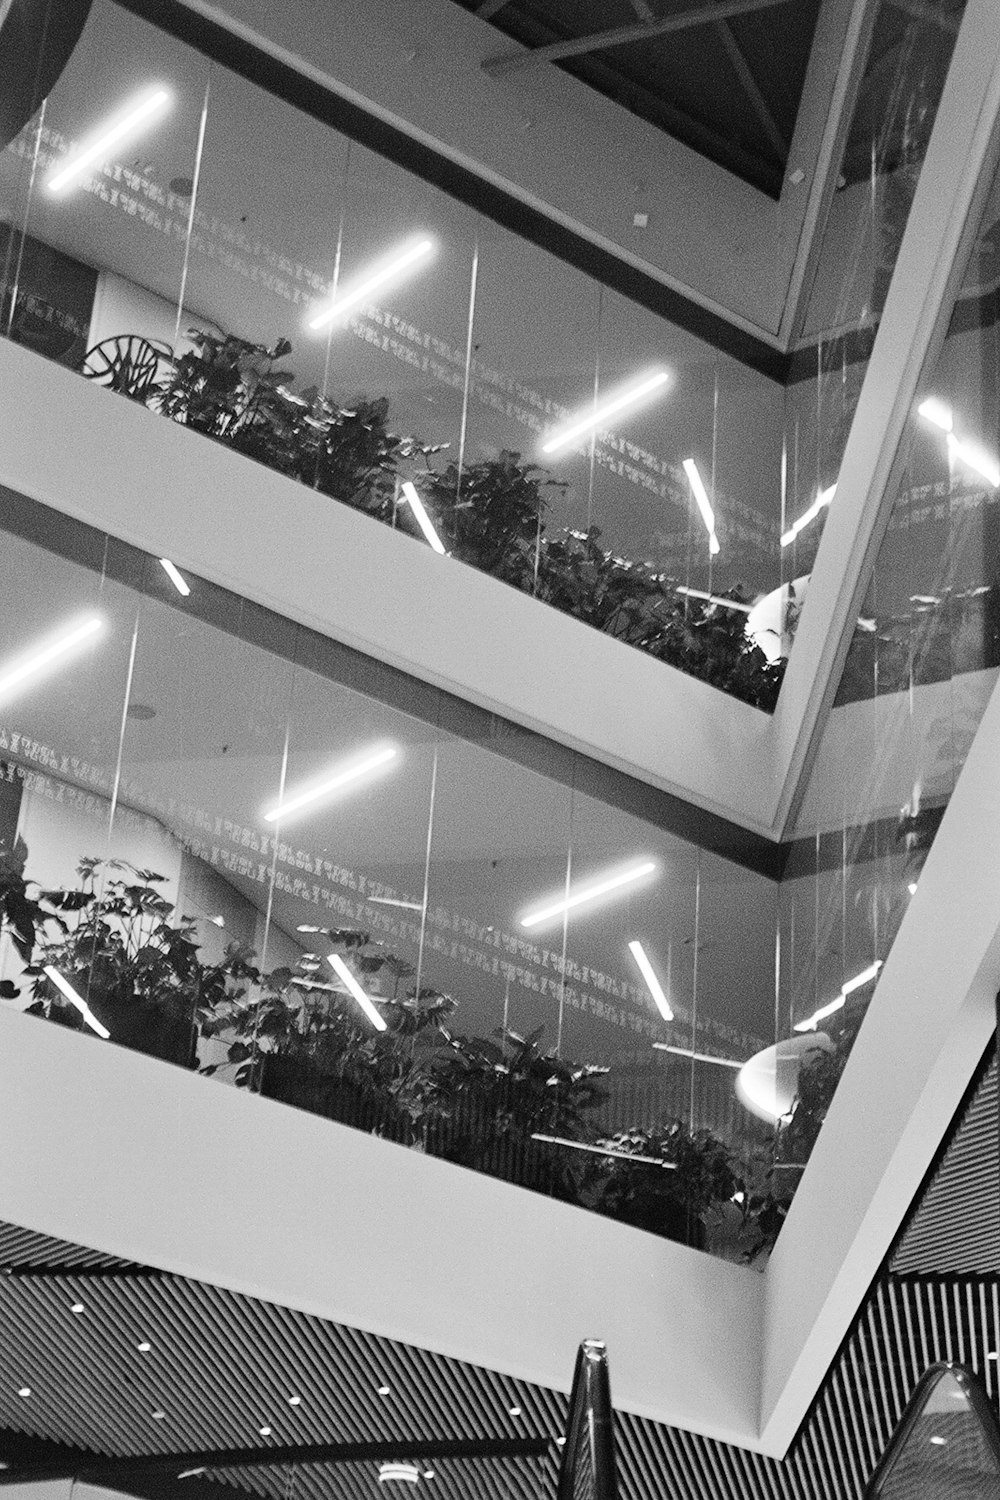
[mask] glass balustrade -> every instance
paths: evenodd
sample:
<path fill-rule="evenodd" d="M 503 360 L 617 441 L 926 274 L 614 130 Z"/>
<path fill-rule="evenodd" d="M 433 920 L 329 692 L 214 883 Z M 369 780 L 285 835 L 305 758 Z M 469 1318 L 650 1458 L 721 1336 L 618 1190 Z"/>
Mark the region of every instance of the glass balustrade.
<path fill-rule="evenodd" d="M 801 340 L 784 383 L 634 303 L 376 153 L 109 0 L 96 0 L 75 50 L 39 110 L 0 151 L 0 326 L 7 336 L 172 419 L 400 531 L 766 710 L 775 705 L 797 602 L 822 528 L 878 313 L 954 39 L 956 7 L 884 8 L 817 264 Z M 875 137 L 870 107 L 893 58 L 892 128 Z"/>

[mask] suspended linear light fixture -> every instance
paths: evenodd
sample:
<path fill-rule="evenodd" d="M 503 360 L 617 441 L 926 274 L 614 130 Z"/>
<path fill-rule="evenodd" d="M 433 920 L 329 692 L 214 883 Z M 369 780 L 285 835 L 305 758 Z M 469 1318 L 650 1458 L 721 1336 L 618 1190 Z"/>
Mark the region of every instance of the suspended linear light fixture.
<path fill-rule="evenodd" d="M 47 180 L 48 191 L 56 194 L 74 183 L 90 169 L 106 160 L 114 148 L 128 136 L 164 113 L 171 103 L 170 92 L 162 87 L 156 87 L 131 100 L 120 114 L 96 132 L 90 142 L 61 164 Z"/>
<path fill-rule="evenodd" d="M 628 943 L 629 950 L 663 1019 L 667 1021 L 673 1020 L 674 1014 L 653 967 L 640 941 L 634 939 Z"/>
<path fill-rule="evenodd" d="M 186 598 L 191 592 L 190 587 L 172 561 L 166 558 L 160 558 L 159 562 L 179 593 Z"/>
<path fill-rule="evenodd" d="M 810 507 L 782 534 L 779 545 L 783 548 L 794 542 L 800 532 L 814 520 L 824 508 L 829 506 L 836 492 L 836 483 L 819 492 Z"/>
<path fill-rule="evenodd" d="M 276 822 L 307 805 L 333 793 L 368 773 L 394 760 L 398 754 L 397 747 L 386 745 L 377 748 L 361 759 L 336 771 L 332 775 L 293 795 L 263 814 L 265 821 Z"/>
<path fill-rule="evenodd" d="M 436 248 L 433 240 L 425 237 L 399 247 L 361 276 L 344 291 L 336 293 L 332 302 L 323 310 L 315 314 L 308 322 L 309 330 L 316 331 L 324 329 L 336 320 L 370 301 L 375 293 L 383 289 L 398 278 L 414 271 L 432 256 Z"/>
<path fill-rule="evenodd" d="M 354 976 L 338 954 L 328 955 L 328 961 L 351 995 L 377 1031 L 384 1031 L 388 1028 L 385 1020 L 379 1013 L 370 999 L 361 988 Z"/>
<path fill-rule="evenodd" d="M 819 1021 L 840 1010 L 844 1005 L 848 996 L 875 978 L 883 964 L 883 960 L 875 960 L 871 965 L 843 985 L 839 996 L 813 1013 L 808 1019 L 796 1024 L 793 1029 L 799 1033 L 815 1030 Z"/>
<path fill-rule="evenodd" d="M 694 458 L 683 459 L 682 465 L 687 476 L 698 508 L 709 536 L 709 551 L 712 556 L 718 555 L 720 547 L 715 528 L 715 515 Z"/>
<path fill-rule="evenodd" d="M 99 616 L 91 616 L 65 629 L 45 643 L 31 651 L 20 660 L 5 670 L 0 669 L 0 701 L 17 688 L 30 682 L 47 667 L 53 664 L 95 636 L 103 627 L 104 621 Z"/>
<path fill-rule="evenodd" d="M 85 1023 L 102 1039 L 109 1039 L 110 1033 L 93 1014 L 87 1003 L 67 980 L 52 965 L 45 965 L 43 971 L 52 984 L 61 992 L 65 999 L 79 1011 Z"/>
<path fill-rule="evenodd" d="M 617 873 L 572 889 L 568 895 L 561 899 L 531 911 L 521 919 L 521 926 L 526 927 L 536 926 L 594 899 L 630 884 L 656 871 L 656 864 L 652 861 L 644 861 Z"/>
<path fill-rule="evenodd" d="M 609 418 L 632 407 L 666 385 L 670 378 L 669 373 L 661 368 L 649 372 L 592 407 L 588 412 L 577 414 L 564 428 L 555 430 L 542 444 L 541 451 L 545 454 L 551 454 L 566 448 L 581 437 L 603 426 Z"/>
<path fill-rule="evenodd" d="M 654 1042 L 652 1045 L 654 1049 L 661 1050 L 686 1059 L 710 1064 L 714 1064 L 733 1069 L 739 1070 L 744 1066 L 741 1061 L 703 1053 L 694 1050 L 682 1048 L 662 1042 Z"/>
<path fill-rule="evenodd" d="M 401 486 L 401 491 L 411 509 L 423 535 L 428 543 L 435 552 L 441 555 L 445 555 L 445 548 L 436 532 L 420 497 L 414 485 L 409 481 L 405 481 Z"/>

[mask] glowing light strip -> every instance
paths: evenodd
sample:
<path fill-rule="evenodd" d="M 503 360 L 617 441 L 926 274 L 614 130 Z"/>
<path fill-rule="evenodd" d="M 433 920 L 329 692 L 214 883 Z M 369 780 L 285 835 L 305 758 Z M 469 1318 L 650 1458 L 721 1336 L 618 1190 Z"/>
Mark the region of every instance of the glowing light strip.
<path fill-rule="evenodd" d="M 799 533 L 817 517 L 822 509 L 830 505 L 836 490 L 836 483 L 819 493 L 812 504 L 792 525 L 780 538 L 780 546 L 785 547 L 793 543 Z"/>
<path fill-rule="evenodd" d="M 402 494 L 408 502 L 422 533 L 430 546 L 437 554 L 445 555 L 445 548 L 437 534 L 415 487 L 410 481 L 404 481 L 401 487 Z"/>
<path fill-rule="evenodd" d="M 655 1042 L 651 1045 L 655 1048 L 687 1059 L 715 1064 L 737 1070 L 741 1069 L 744 1064 L 740 1061 L 721 1057 L 681 1048 L 661 1042 Z"/>
<path fill-rule="evenodd" d="M 341 788 L 368 772 L 393 760 L 398 752 L 394 746 L 384 746 L 361 761 L 337 773 L 315 786 L 291 797 L 263 815 L 266 821 L 276 821 L 308 804 Z"/>
<path fill-rule="evenodd" d="M 59 168 L 47 181 L 47 187 L 50 192 L 57 193 L 84 174 L 91 166 L 107 157 L 113 147 L 127 134 L 136 127 L 151 120 L 153 115 L 170 104 L 170 95 L 166 89 L 160 88 L 133 104 L 120 119 L 98 135 L 92 142 Z"/>
<path fill-rule="evenodd" d="M 191 591 L 189 586 L 175 565 L 168 558 L 159 558 L 160 563 L 177 590 L 183 596 L 188 596 Z"/>
<path fill-rule="evenodd" d="M 1000 466 L 992 456 L 977 445 L 958 440 L 954 433 L 954 418 L 952 410 L 936 397 L 929 397 L 918 406 L 918 415 L 947 434 L 947 444 L 950 458 L 963 464 L 985 478 L 992 488 L 1000 488 Z"/>
<path fill-rule="evenodd" d="M 349 291 L 336 297 L 326 309 L 309 320 L 308 327 L 315 332 L 322 329 L 342 315 L 368 302 L 373 294 L 402 272 L 416 267 L 417 263 L 431 255 L 435 248 L 434 241 L 425 238 L 407 247 L 361 280 Z"/>
<path fill-rule="evenodd" d="M 957 460 L 981 475 L 992 488 L 1000 488 L 1000 467 L 992 457 L 978 446 L 957 440 L 952 432 L 947 435 L 948 450 L 952 458 Z"/>
<path fill-rule="evenodd" d="M 711 604 L 749 614 L 754 606 L 749 604 L 724 598 L 706 591 L 686 586 L 676 586 L 675 592 L 684 596 L 705 600 Z"/>
<path fill-rule="evenodd" d="M 657 976 L 641 943 L 637 939 L 627 943 L 632 956 L 663 1019 L 667 1021 L 673 1020 L 674 1014 Z"/>
<path fill-rule="evenodd" d="M 336 973 L 377 1031 L 387 1030 L 387 1024 L 370 999 L 364 992 L 339 955 L 328 955 L 328 961 Z"/>
<path fill-rule="evenodd" d="M 814 1030 L 819 1022 L 843 1008 L 849 995 L 875 978 L 883 964 L 883 960 L 876 960 L 868 967 L 843 985 L 839 996 L 818 1010 L 806 1020 L 796 1024 L 793 1029 L 800 1033 Z"/>
<path fill-rule="evenodd" d="M 669 1170 L 676 1170 L 676 1163 L 663 1161 L 659 1159 L 592 1145 L 566 1138 L 536 1132 L 530 1138 L 534 1140 L 612 1158 L 653 1165 Z"/>
<path fill-rule="evenodd" d="M 643 877 L 657 869 L 653 861 L 646 861 L 612 877 L 578 889 L 565 898 L 530 913 L 521 919 L 520 925 L 524 927 L 535 926 L 591 900 Z"/>
<path fill-rule="evenodd" d="M 546 454 L 556 452 L 568 446 L 582 436 L 588 434 L 604 424 L 608 418 L 620 412 L 665 385 L 671 376 L 665 370 L 656 370 L 605 401 L 595 405 L 587 415 L 582 415 L 570 421 L 569 425 L 553 434 L 542 444 L 541 451 Z"/>
<path fill-rule="evenodd" d="M 918 408 L 918 414 L 923 418 L 947 433 L 951 433 L 953 429 L 953 415 L 950 408 L 936 398 L 931 397 L 924 400 Z"/>
<path fill-rule="evenodd" d="M 103 628 L 103 622 L 98 616 L 91 616 L 62 634 L 45 646 L 33 652 L 18 664 L 0 675 L 0 700 L 9 691 L 18 686 L 71 650 L 94 635 Z"/>
<path fill-rule="evenodd" d="M 707 531 L 709 535 L 709 551 L 711 555 L 717 555 L 721 549 L 716 535 L 714 514 L 708 495 L 694 459 L 683 459 L 683 466 Z"/>
<path fill-rule="evenodd" d="M 415 1484 L 419 1481 L 419 1471 L 413 1464 L 386 1462 L 380 1465 L 378 1476 L 379 1482 L 404 1481 Z"/>
<path fill-rule="evenodd" d="M 45 965 L 43 971 L 49 980 L 80 1013 L 85 1023 L 98 1035 L 103 1039 L 109 1039 L 110 1033 L 94 1016 L 86 1002 L 60 973 L 52 965 Z"/>

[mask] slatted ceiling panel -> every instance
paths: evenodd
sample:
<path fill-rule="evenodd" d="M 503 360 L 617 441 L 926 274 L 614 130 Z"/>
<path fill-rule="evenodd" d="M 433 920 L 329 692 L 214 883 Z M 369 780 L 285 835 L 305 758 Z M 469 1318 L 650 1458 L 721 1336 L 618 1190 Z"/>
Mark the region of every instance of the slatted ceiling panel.
<path fill-rule="evenodd" d="M 998 1090 L 997 1067 L 994 1059 L 956 1129 L 940 1165 L 898 1247 L 890 1268 L 897 1274 L 1000 1274 L 1000 1143 L 998 1139 Z"/>
<path fill-rule="evenodd" d="M 121 1270 L 133 1267 L 133 1263 L 121 1260 L 96 1251 L 45 1236 L 4 1222 L 0 1222 L 0 1271 L 10 1268 L 29 1269 L 48 1267 L 55 1269 Z"/>

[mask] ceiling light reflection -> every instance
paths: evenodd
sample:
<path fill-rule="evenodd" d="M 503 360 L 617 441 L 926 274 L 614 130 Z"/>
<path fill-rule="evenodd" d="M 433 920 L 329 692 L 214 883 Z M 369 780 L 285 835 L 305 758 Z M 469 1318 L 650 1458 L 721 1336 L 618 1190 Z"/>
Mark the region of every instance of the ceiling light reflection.
<path fill-rule="evenodd" d="M 387 1024 L 370 999 L 361 988 L 354 976 L 338 954 L 328 955 L 328 961 L 351 995 L 375 1028 L 379 1031 L 386 1031 Z"/>
<path fill-rule="evenodd" d="M 785 547 L 793 543 L 799 533 L 817 517 L 822 509 L 830 505 L 835 495 L 836 489 L 836 483 L 819 492 L 815 500 L 803 514 L 782 535 L 780 539 L 780 547 Z"/>
<path fill-rule="evenodd" d="M 628 945 L 631 954 L 661 1015 L 665 1021 L 673 1021 L 674 1014 L 658 978 L 642 945 L 638 940 L 631 940 Z"/>
<path fill-rule="evenodd" d="M 661 1042 L 655 1042 L 651 1044 L 654 1049 L 664 1051 L 681 1057 L 690 1060 L 719 1065 L 737 1070 L 743 1067 L 742 1061 L 703 1053 Z"/>
<path fill-rule="evenodd" d="M 835 999 L 818 1009 L 807 1019 L 795 1024 L 794 1031 L 802 1033 L 815 1030 L 817 1023 L 843 1008 L 849 995 L 875 978 L 883 964 L 883 960 L 876 960 L 864 970 L 842 985 L 841 992 Z"/>
<path fill-rule="evenodd" d="M 521 927 L 534 927 L 592 900 L 630 884 L 656 871 L 656 862 L 647 860 L 614 874 L 572 889 L 566 897 L 529 912 L 521 920 Z"/>
<path fill-rule="evenodd" d="M 70 983 L 52 965 L 45 965 L 43 971 L 49 980 L 80 1013 L 85 1023 L 102 1039 L 109 1039 L 110 1033 L 94 1016 L 85 1000 L 81 997 Z"/>
<path fill-rule="evenodd" d="M 190 587 L 172 561 L 163 556 L 158 560 L 179 593 L 186 598 L 191 592 Z"/>
<path fill-rule="evenodd" d="M 263 815 L 265 820 L 275 822 L 340 789 L 371 771 L 387 764 L 398 756 L 398 751 L 395 746 L 385 745 L 371 751 L 360 759 L 336 771 L 330 776 L 317 783 L 294 794 Z"/>
<path fill-rule="evenodd" d="M 17 688 L 31 681 L 34 677 L 94 637 L 102 630 L 104 623 L 99 616 L 89 616 L 65 628 L 43 645 L 34 648 L 18 662 L 0 673 L 0 701 Z"/>
<path fill-rule="evenodd" d="M 720 548 L 715 529 L 715 516 L 694 458 L 683 459 L 683 467 L 686 474 L 703 521 L 709 536 L 709 551 L 712 556 L 719 554 Z"/>
<path fill-rule="evenodd" d="M 69 159 L 64 161 L 47 181 L 48 191 L 58 193 L 75 182 L 92 167 L 104 161 L 115 147 L 134 131 L 150 123 L 167 109 L 172 98 L 165 88 L 159 87 L 142 94 L 128 103 L 121 114 L 99 130 L 85 146 Z"/>
<path fill-rule="evenodd" d="M 324 329 L 336 320 L 370 301 L 374 293 L 384 288 L 407 272 L 411 272 L 433 255 L 436 247 L 432 239 L 422 238 L 407 245 L 399 247 L 357 280 L 344 292 L 338 291 L 328 307 L 311 318 L 307 326 L 313 331 Z"/>
<path fill-rule="evenodd" d="M 401 492 L 408 503 L 427 542 L 436 553 L 444 555 L 446 549 L 438 536 L 420 497 L 414 485 L 409 481 L 405 481 L 401 486 Z"/>
<path fill-rule="evenodd" d="M 634 406 L 644 398 L 661 389 L 671 378 L 666 370 L 653 370 L 591 407 L 589 411 L 571 419 L 567 426 L 551 434 L 541 446 L 542 454 L 553 454 L 567 447 L 581 437 L 604 425 L 608 418 Z"/>
<path fill-rule="evenodd" d="M 393 1482 L 405 1482 L 415 1484 L 419 1481 L 420 1474 L 418 1468 L 412 1464 L 400 1462 L 385 1462 L 380 1464 L 378 1478 L 380 1483 Z"/>

